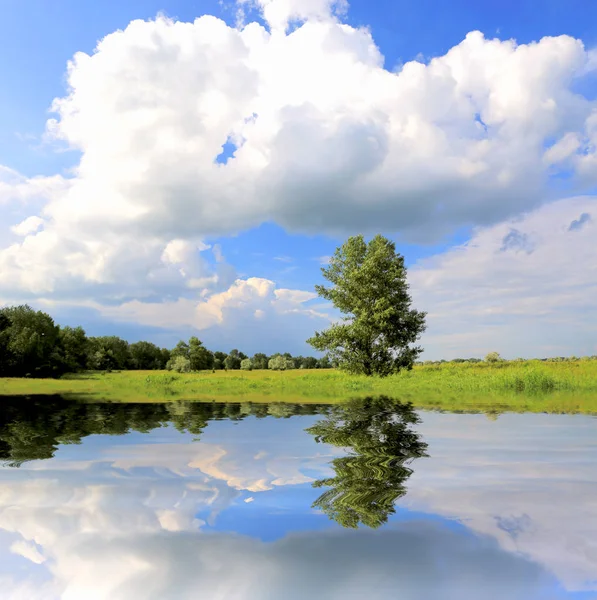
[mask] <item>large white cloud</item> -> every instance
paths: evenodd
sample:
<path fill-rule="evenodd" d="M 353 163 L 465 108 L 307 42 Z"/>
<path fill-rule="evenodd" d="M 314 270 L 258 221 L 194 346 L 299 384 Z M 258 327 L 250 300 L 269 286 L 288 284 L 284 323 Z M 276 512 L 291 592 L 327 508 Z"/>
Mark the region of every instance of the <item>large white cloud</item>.
<path fill-rule="evenodd" d="M 295 231 L 397 230 L 413 239 L 431 240 L 465 224 L 490 224 L 540 203 L 546 196 L 546 183 L 551 173 L 572 160 L 580 173 L 593 158 L 594 103 L 573 92 L 575 80 L 593 68 L 594 62 L 580 40 L 562 36 L 518 46 L 512 41 L 488 40 L 475 31 L 447 53 L 425 64 L 410 61 L 397 74 L 383 68 L 383 59 L 369 32 L 340 23 L 332 14 L 345 3 L 317 0 L 303 3 L 287 0 L 258 0 L 272 31 L 253 23 L 237 29 L 206 15 L 189 24 L 160 17 L 151 22 L 137 21 L 101 40 L 92 56 L 78 52 L 68 66 L 68 95 L 53 102 L 58 117 L 48 123 L 49 133 L 81 151 L 81 162 L 61 195 L 50 194 L 41 214 L 45 227 L 0 253 L 0 286 L 53 293 L 75 281 L 77 286 L 136 280 L 158 268 L 165 248 L 175 240 L 194 240 L 241 230 L 271 219 Z M 224 165 L 215 161 L 227 140 L 237 148 Z M 307 21 L 289 34 L 283 32 L 286 22 L 295 19 Z"/>
<path fill-rule="evenodd" d="M 587 265 L 583 274 L 571 247 L 591 258 L 591 216 L 572 234 L 555 236 L 560 291 L 549 287 L 552 251 L 546 239 L 554 223 L 539 216 L 532 236 L 508 221 L 556 196 L 549 179 L 561 175 L 577 188 L 595 183 L 597 104 L 578 93 L 577 83 L 596 69 L 595 53 L 570 36 L 548 37 L 529 44 L 487 39 L 472 31 L 461 43 L 425 64 L 413 61 L 392 72 L 383 67 L 384 60 L 369 31 L 344 25 L 339 18 L 348 5 L 341 0 L 252 0 L 238 5 L 261 9 L 267 28 L 253 22 L 232 27 L 209 15 L 187 23 L 159 17 L 152 21 L 135 21 L 101 40 L 92 54 L 77 53 L 68 66 L 66 95 L 52 103 L 57 117 L 48 122 L 48 135 L 80 152 L 80 162 L 68 177 L 26 177 L 0 166 L 0 218 L 7 228 L 0 231 L 0 301 L 11 302 L 39 299 L 95 305 L 106 316 L 152 325 L 209 328 L 248 323 L 284 315 L 291 331 L 306 323 L 305 291 L 272 289 L 262 293 L 252 284 L 261 277 L 242 279 L 205 240 L 274 221 L 291 231 L 339 233 L 395 231 L 406 241 L 431 242 L 467 224 L 483 228 L 465 250 L 457 249 L 412 271 L 413 289 L 430 315 L 426 344 L 433 353 L 476 354 L 495 348 L 515 355 L 526 352 L 511 341 L 525 310 L 535 318 L 528 354 L 594 351 L 574 348 L 564 312 L 576 309 L 583 294 L 593 293 L 594 271 Z M 564 211 L 569 218 L 578 205 L 573 200 L 535 215 Z M 492 328 L 497 306 L 511 327 Z M 535 239 L 536 251 L 524 254 L 525 234 Z M 323 318 L 322 310 L 309 308 L 312 317 Z M 511 276 L 521 267 L 529 277 Z M 494 301 L 493 313 L 487 312 L 487 299 Z M 475 344 L 481 327 L 485 341 Z M 549 298 L 537 301 L 539 288 Z"/>

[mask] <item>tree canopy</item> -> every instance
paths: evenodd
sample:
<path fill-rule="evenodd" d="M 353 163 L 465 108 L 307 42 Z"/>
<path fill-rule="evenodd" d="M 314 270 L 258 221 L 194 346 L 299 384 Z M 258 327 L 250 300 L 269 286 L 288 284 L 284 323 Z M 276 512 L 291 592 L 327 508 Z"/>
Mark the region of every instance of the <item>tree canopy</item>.
<path fill-rule="evenodd" d="M 422 348 L 418 346 L 411 346 L 425 330 L 425 313 L 410 308 L 411 301 L 406 280 L 406 270 L 403 257 L 395 251 L 395 243 L 378 234 L 368 244 L 360 234 L 349 238 L 335 253 L 327 267 L 322 268 L 323 275 L 333 286 L 318 285 L 314 287 L 320 296 L 332 302 L 337 309 L 345 315 L 342 320 L 323 332 L 318 332 L 306 341 L 319 351 L 325 351 L 338 367 L 353 373 L 385 376 L 404 368 L 411 369 Z"/>

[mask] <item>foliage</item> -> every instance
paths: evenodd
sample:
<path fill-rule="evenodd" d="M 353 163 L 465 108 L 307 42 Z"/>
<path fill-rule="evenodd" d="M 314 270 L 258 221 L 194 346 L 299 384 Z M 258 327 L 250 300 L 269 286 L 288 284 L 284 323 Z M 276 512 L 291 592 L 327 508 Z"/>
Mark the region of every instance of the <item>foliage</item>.
<path fill-rule="evenodd" d="M 260 353 L 256 353 L 251 360 L 252 361 L 253 369 L 268 369 L 268 358 L 266 354 Z"/>
<path fill-rule="evenodd" d="M 169 365 L 169 369 L 179 373 L 187 373 L 191 371 L 191 362 L 186 356 L 179 355 L 171 358 L 168 364 Z"/>
<path fill-rule="evenodd" d="M 326 419 L 305 430 L 315 437 L 316 441 L 348 449 L 348 455 L 331 460 L 336 476 L 315 481 L 313 487 L 331 487 L 314 502 L 313 507 L 321 510 L 344 527 L 357 528 L 360 523 L 375 529 L 386 522 L 389 516 L 395 512 L 394 502 L 406 493 L 405 482 L 412 472 L 408 465 L 413 459 L 425 456 L 427 446 L 411 428 L 419 419 L 410 404 L 402 404 L 386 396 L 350 400 L 345 404 L 333 406 L 325 411 Z"/>
<path fill-rule="evenodd" d="M 342 323 L 333 324 L 327 331 L 318 332 L 307 341 L 317 350 L 327 352 L 341 369 L 357 374 L 386 376 L 404 369 L 411 369 L 414 361 L 423 349 L 411 346 L 425 329 L 425 313 L 410 309 L 411 299 L 409 295 L 403 256 L 396 253 L 395 244 L 381 235 L 377 235 L 367 244 L 361 234 L 348 239 L 335 253 L 327 267 L 322 268 L 323 275 L 333 286 L 329 288 L 321 285 L 315 286 L 318 294 L 335 305 L 345 316 Z"/>
<path fill-rule="evenodd" d="M 154 344 L 146 341 L 140 341 L 129 345 L 130 363 L 132 369 L 141 370 L 155 370 L 164 369 L 170 357 L 165 358 L 164 351 Z"/>
<path fill-rule="evenodd" d="M 243 359 L 240 366 L 241 370 L 251 371 L 253 369 L 252 360 L 248 358 L 247 359 Z"/>
<path fill-rule="evenodd" d="M 269 370 L 287 370 L 294 369 L 295 367 L 294 361 L 291 359 L 281 355 L 275 355 L 269 360 L 268 365 Z"/>
<path fill-rule="evenodd" d="M 64 357 L 61 349 L 59 328 L 48 314 L 35 310 L 26 305 L 0 309 L 0 371 L 1 375 L 44 377 L 58 376 L 65 371 Z"/>
<path fill-rule="evenodd" d="M 498 362 L 502 359 L 501 358 L 498 352 L 489 352 L 485 357 L 485 361 L 489 363 L 494 363 Z"/>
<path fill-rule="evenodd" d="M 189 339 L 188 348 L 188 358 L 190 362 L 190 369 L 194 371 L 213 369 L 214 359 L 213 353 L 203 346 L 202 342 L 196 337 L 194 336 Z"/>

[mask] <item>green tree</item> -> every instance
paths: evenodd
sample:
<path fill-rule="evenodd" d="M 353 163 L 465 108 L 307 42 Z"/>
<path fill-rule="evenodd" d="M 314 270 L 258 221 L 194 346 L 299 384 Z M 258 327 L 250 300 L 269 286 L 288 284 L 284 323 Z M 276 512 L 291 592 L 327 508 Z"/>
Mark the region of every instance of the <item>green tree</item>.
<path fill-rule="evenodd" d="M 178 355 L 173 358 L 171 358 L 168 364 L 168 369 L 176 372 L 183 373 L 187 373 L 191 371 L 191 363 L 189 359 L 182 355 Z"/>
<path fill-rule="evenodd" d="M 0 308 L 0 347 L 3 351 L 3 357 L 0 362 L 4 375 L 19 377 L 27 375 L 38 377 L 47 377 L 58 376 L 65 371 L 64 360 L 60 343 L 59 328 L 48 314 L 39 311 L 35 311 L 28 305 Z"/>
<path fill-rule="evenodd" d="M 267 355 L 260 353 L 256 353 L 251 360 L 253 365 L 253 369 L 267 369 L 268 359 Z"/>
<path fill-rule="evenodd" d="M 498 352 L 489 352 L 485 357 L 485 361 L 490 363 L 494 363 L 498 362 L 502 359 L 501 358 Z"/>
<path fill-rule="evenodd" d="M 59 338 L 62 349 L 65 368 L 66 372 L 77 372 L 83 370 L 87 367 L 88 340 L 85 332 L 83 328 L 79 326 L 74 328 L 69 326 L 66 326 L 59 329 Z"/>
<path fill-rule="evenodd" d="M 279 355 L 275 355 L 268 361 L 268 369 L 273 370 L 287 370 L 287 359 L 283 356 Z"/>
<path fill-rule="evenodd" d="M 317 368 L 323 369 L 327 369 L 332 368 L 332 366 L 328 356 L 325 356 L 317 360 Z"/>
<path fill-rule="evenodd" d="M 196 337 L 194 336 L 189 339 L 189 353 L 188 357 L 190 362 L 190 366 L 191 370 L 195 371 L 212 369 L 214 362 L 214 356 L 208 349 L 204 347 L 201 341 Z"/>
<path fill-rule="evenodd" d="M 241 353 L 236 349 L 233 349 L 226 357 L 224 361 L 225 368 L 229 370 L 236 370 L 240 369 L 241 365 L 241 361 L 248 357 Z"/>
<path fill-rule="evenodd" d="M 306 357 L 302 359 L 302 361 L 300 367 L 304 369 L 313 369 L 317 368 L 318 364 L 317 358 L 313 357 Z"/>
<path fill-rule="evenodd" d="M 339 368 L 355 373 L 385 376 L 404 368 L 410 369 L 423 348 L 411 346 L 425 329 L 425 313 L 410 308 L 411 301 L 406 280 L 406 270 L 403 257 L 395 251 L 395 243 L 378 234 L 368 244 L 360 234 L 348 239 L 334 254 L 328 267 L 322 268 L 323 276 L 332 283 L 332 287 L 317 285 L 316 290 L 320 296 L 332 302 L 345 316 L 342 323 L 334 324 L 327 331 L 317 332 L 308 341 L 316 350 L 328 352 L 333 363 L 337 362 Z"/>
<path fill-rule="evenodd" d="M 163 350 L 151 342 L 144 341 L 141 341 L 130 344 L 129 348 L 131 359 L 131 368 L 138 370 L 157 370 L 162 368 L 165 366 Z"/>
<path fill-rule="evenodd" d="M 360 523 L 375 529 L 386 522 L 390 514 L 395 513 L 395 501 L 406 493 L 405 483 L 412 472 L 408 465 L 414 459 L 426 456 L 427 446 L 410 426 L 418 423 L 419 419 L 411 404 L 403 404 L 385 396 L 352 399 L 346 403 L 327 407 L 326 418 L 306 430 L 315 437 L 316 441 L 348 449 L 348 455 L 331 460 L 335 476 L 314 482 L 313 487 L 330 487 L 314 502 L 313 507 L 321 510 L 344 527 L 357 528 Z"/>
<path fill-rule="evenodd" d="M 91 368 L 97 370 L 123 370 L 128 369 L 131 365 L 131 357 L 128 342 L 116 336 L 89 337 L 88 350 L 88 363 Z"/>
<path fill-rule="evenodd" d="M 182 340 L 177 343 L 174 349 L 170 353 L 170 359 L 174 358 L 178 356 L 183 356 L 190 360 L 190 349 L 188 344 Z"/>
<path fill-rule="evenodd" d="M 253 369 L 253 367 L 251 359 L 247 358 L 241 361 L 240 368 L 242 370 L 249 370 L 249 371 Z"/>
<path fill-rule="evenodd" d="M 224 363 L 227 356 L 226 353 L 219 351 L 215 351 L 214 354 L 214 363 L 213 368 L 216 370 L 221 370 L 225 368 L 225 367 Z"/>

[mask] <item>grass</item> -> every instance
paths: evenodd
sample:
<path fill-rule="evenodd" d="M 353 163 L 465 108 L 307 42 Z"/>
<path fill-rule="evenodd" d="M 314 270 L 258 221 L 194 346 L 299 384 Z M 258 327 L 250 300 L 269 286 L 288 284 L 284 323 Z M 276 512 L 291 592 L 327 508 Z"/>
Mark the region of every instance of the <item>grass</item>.
<path fill-rule="evenodd" d="M 163 371 L 136 371 L 69 375 L 57 380 L 9 378 L 0 379 L 0 395 L 56 394 L 108 401 L 135 401 L 202 400 L 267 402 L 278 401 L 301 402 L 341 402 L 350 397 L 385 394 L 403 401 L 411 401 L 417 408 L 462 412 L 541 412 L 597 414 L 597 361 L 545 362 L 537 361 L 486 363 L 448 363 L 416 366 L 412 371 L 385 378 L 354 376 L 335 370 L 252 371 L 206 372 L 179 374 Z"/>

